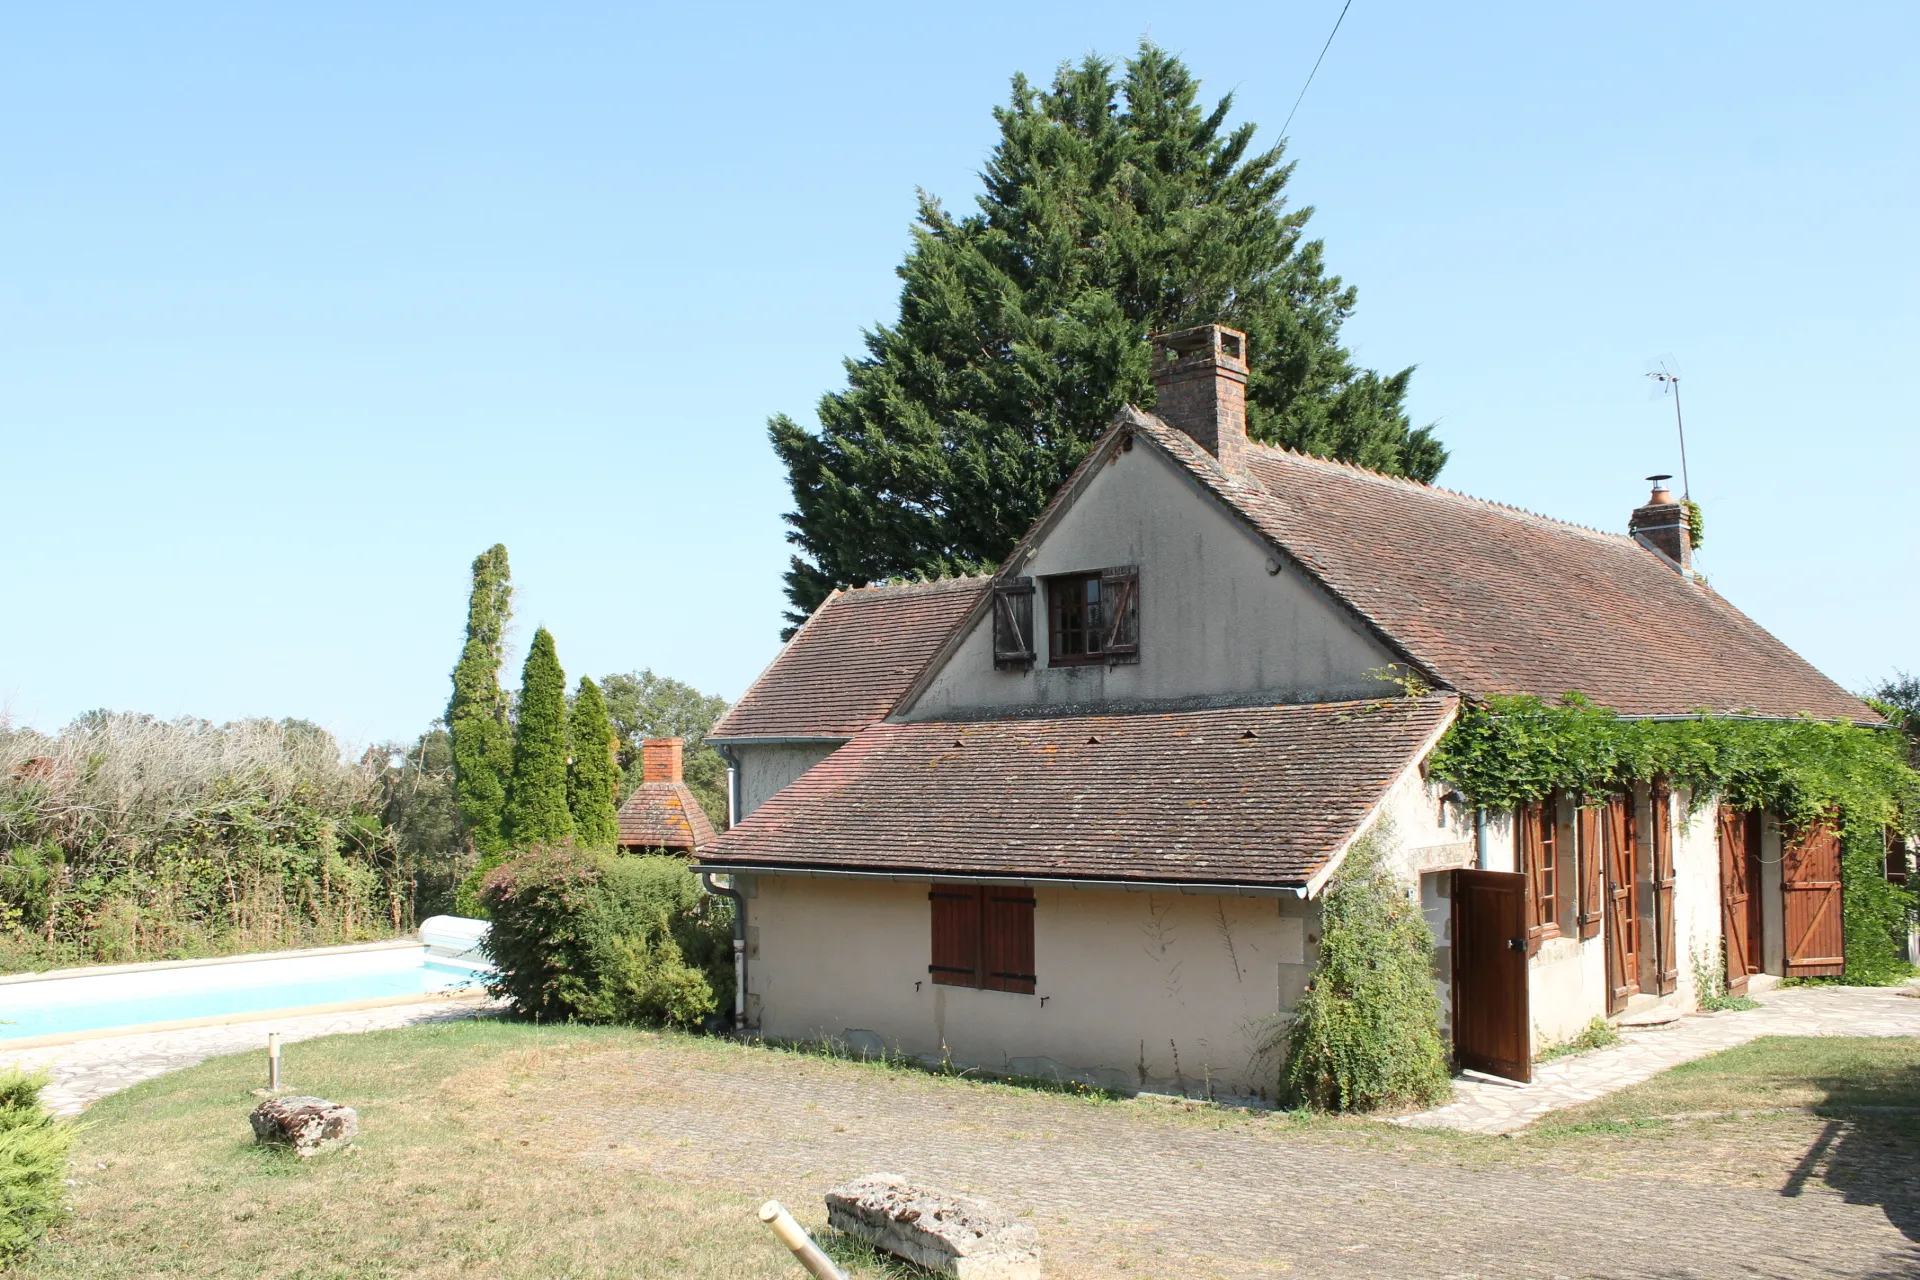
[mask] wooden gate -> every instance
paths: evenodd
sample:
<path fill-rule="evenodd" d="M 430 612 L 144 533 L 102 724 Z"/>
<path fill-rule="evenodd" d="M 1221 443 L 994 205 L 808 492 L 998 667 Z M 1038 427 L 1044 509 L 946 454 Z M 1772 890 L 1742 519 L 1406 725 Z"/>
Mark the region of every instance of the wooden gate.
<path fill-rule="evenodd" d="M 1757 894 L 1761 814 L 1757 811 L 1735 811 L 1722 804 L 1718 816 L 1718 837 L 1720 854 L 1722 919 L 1728 993 L 1738 996 L 1746 993 L 1749 976 L 1761 972 L 1761 932 L 1760 900 Z"/>
<path fill-rule="evenodd" d="M 1843 901 L 1840 866 L 1841 852 L 1838 834 L 1830 818 L 1822 818 L 1783 841 L 1782 876 L 1785 942 L 1785 970 L 1788 977 L 1838 975 L 1844 971 Z"/>
<path fill-rule="evenodd" d="M 1640 925 L 1637 891 L 1636 823 L 1632 797 L 1622 794 L 1610 795 L 1602 814 L 1601 839 L 1605 888 L 1605 925 L 1609 1015 L 1624 1011 L 1630 997 L 1639 991 Z"/>
<path fill-rule="evenodd" d="M 1526 879 L 1523 874 L 1462 869 L 1453 874 L 1453 1020 L 1456 1060 L 1462 1066 L 1522 1082 L 1531 1080 L 1531 1033 L 1527 974 Z"/>

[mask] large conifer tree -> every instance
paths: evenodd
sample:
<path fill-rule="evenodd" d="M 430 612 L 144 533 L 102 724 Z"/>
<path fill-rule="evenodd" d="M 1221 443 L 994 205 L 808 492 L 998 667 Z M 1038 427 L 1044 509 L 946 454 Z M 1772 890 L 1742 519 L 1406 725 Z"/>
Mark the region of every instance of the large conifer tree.
<path fill-rule="evenodd" d="M 567 787 L 568 731 L 564 678 L 551 634 L 542 627 L 534 635 L 523 670 L 523 681 L 516 709 L 512 770 L 505 811 L 505 835 L 514 849 L 563 840 L 574 834 Z"/>
<path fill-rule="evenodd" d="M 581 678 L 570 715 L 570 760 L 567 779 L 568 802 L 578 843 L 592 847 L 610 847 L 616 844 L 619 773 L 615 763 L 615 736 L 606 703 L 598 686 L 589 678 Z"/>
<path fill-rule="evenodd" d="M 507 549 L 498 543 L 474 559 L 465 645 L 452 677 L 453 691 L 445 717 L 451 739 L 457 805 L 473 845 L 484 856 L 504 849 L 503 822 L 508 777 L 512 767 L 512 734 L 498 677 L 512 596 Z"/>
<path fill-rule="evenodd" d="M 1207 111 L 1198 102 L 1199 85 L 1178 58 L 1146 42 L 1121 74 L 1098 57 L 1061 69 L 1044 93 L 1016 75 L 975 213 L 957 219 L 924 194 L 902 276 L 899 321 L 867 334 L 865 356 L 846 362 L 848 388 L 822 397 L 818 436 L 779 415 L 769 429 L 794 493 L 790 538 L 800 549 L 786 578 L 796 624 L 837 585 L 997 566 L 1122 404 L 1153 405 L 1146 334 L 1217 320 L 1248 332 L 1253 364 L 1247 397 L 1252 437 L 1428 481 L 1447 456 L 1428 428 L 1412 429 L 1402 405 L 1411 369 L 1385 376 L 1356 366 L 1338 339 L 1357 294 L 1324 269 L 1322 243 L 1302 238 L 1310 208 L 1287 210 L 1283 193 L 1291 171 L 1279 145 L 1250 155 L 1254 125 L 1227 126 L 1231 95 Z"/>

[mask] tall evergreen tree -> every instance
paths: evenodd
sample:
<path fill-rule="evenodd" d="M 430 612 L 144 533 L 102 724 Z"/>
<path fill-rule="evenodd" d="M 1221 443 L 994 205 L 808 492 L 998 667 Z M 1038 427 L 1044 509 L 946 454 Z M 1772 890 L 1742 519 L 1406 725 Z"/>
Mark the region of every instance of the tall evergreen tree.
<path fill-rule="evenodd" d="M 504 633 L 511 614 L 511 587 L 507 548 L 497 543 L 474 559 L 465 645 L 452 677 L 453 691 L 445 718 L 451 740 L 457 806 L 474 846 L 483 856 L 504 849 L 503 820 L 508 779 L 512 766 L 512 736 L 498 676 L 503 657 Z"/>
<path fill-rule="evenodd" d="M 1402 406 L 1412 369 L 1385 376 L 1356 366 L 1338 339 L 1357 292 L 1324 269 L 1322 242 L 1302 238 L 1310 208 L 1287 211 L 1281 145 L 1250 155 L 1254 125 L 1226 126 L 1232 95 L 1205 111 L 1198 102 L 1199 85 L 1179 59 L 1145 41 L 1120 76 L 1101 58 L 1063 66 L 1044 93 L 1016 75 L 1009 104 L 995 112 L 1001 131 L 974 214 L 956 219 L 923 192 L 902 279 L 899 321 L 868 333 L 865 357 L 846 362 L 848 388 L 822 397 L 817 436 L 781 414 L 769 430 L 795 496 L 789 539 L 799 548 L 786 579 L 796 625 L 837 585 L 997 566 L 1123 403 L 1153 405 L 1147 333 L 1216 321 L 1247 331 L 1253 364 L 1247 395 L 1252 437 L 1428 481 L 1447 457 L 1430 428 L 1413 429 Z"/>
<path fill-rule="evenodd" d="M 563 840 L 575 834 L 568 802 L 568 730 L 564 678 L 551 634 L 542 627 L 535 632 L 524 666 L 521 692 L 517 703 L 511 778 L 509 782 L 504 825 L 508 845 L 517 848 Z"/>
<path fill-rule="evenodd" d="M 617 842 L 617 794 L 620 778 L 615 762 L 616 740 L 606 704 L 599 687 L 589 678 L 581 677 L 570 716 L 570 759 L 567 778 L 568 804 L 577 841 L 588 847 L 611 847 Z"/>

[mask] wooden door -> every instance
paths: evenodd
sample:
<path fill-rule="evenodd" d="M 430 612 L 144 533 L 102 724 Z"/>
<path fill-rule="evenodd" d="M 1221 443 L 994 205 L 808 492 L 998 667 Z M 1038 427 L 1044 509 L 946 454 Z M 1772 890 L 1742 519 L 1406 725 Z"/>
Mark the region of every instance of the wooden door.
<path fill-rule="evenodd" d="M 1527 888 L 1524 874 L 1458 869 L 1453 884 L 1453 1020 L 1456 1060 L 1462 1066 L 1522 1082 L 1531 1080 L 1531 1039 L 1527 965 Z"/>
<path fill-rule="evenodd" d="M 1676 943 L 1674 838 L 1671 794 L 1663 781 L 1656 781 L 1650 789 L 1650 878 L 1653 890 L 1655 954 L 1654 971 L 1658 994 L 1671 994 L 1677 989 L 1678 968 Z"/>
<path fill-rule="evenodd" d="M 1609 1015 L 1623 1012 L 1630 997 L 1639 991 L 1640 925 L 1637 891 L 1636 823 L 1632 797 L 1622 794 L 1610 795 L 1602 814 L 1601 837 L 1605 891 L 1605 924 Z"/>
<path fill-rule="evenodd" d="M 1783 840 L 1782 876 L 1786 975 L 1790 977 L 1840 975 L 1844 969 L 1843 903 L 1840 868 L 1841 856 L 1839 837 L 1832 820 L 1823 818 Z"/>
<path fill-rule="evenodd" d="M 1749 976 L 1760 972 L 1761 937 L 1757 880 L 1759 857 L 1760 819 L 1759 811 L 1735 811 L 1722 804 L 1717 818 L 1721 868 L 1721 894 L 1727 989 L 1733 995 L 1745 995 Z"/>

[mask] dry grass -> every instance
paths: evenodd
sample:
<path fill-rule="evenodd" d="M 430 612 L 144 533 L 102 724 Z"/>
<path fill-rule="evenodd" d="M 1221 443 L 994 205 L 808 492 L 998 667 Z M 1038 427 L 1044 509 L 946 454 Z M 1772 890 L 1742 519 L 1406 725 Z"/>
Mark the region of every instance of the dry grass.
<path fill-rule="evenodd" d="M 629 1045 L 643 1032 L 530 1027 L 479 1021 L 302 1043 L 287 1052 L 290 1083 L 359 1106 L 364 1136 L 353 1148 L 308 1162 L 252 1146 L 246 1118 L 261 1065 L 256 1057 L 220 1059 L 111 1097 L 94 1107 L 76 1153 L 75 1219 L 17 1273 L 21 1278 L 86 1277 L 418 1277 L 776 1277 L 791 1280 L 795 1265 L 752 1214 L 762 1194 L 658 1180 L 562 1158 L 503 1132 L 513 1117 L 469 1110 L 459 1099 L 472 1091 L 450 1086 L 457 1076 L 496 1072 L 511 1083 L 558 1061 Z M 857 1277 L 888 1275 L 883 1265 L 842 1246 Z M 793 1205 L 805 1224 L 820 1229 L 818 1206 Z"/>

